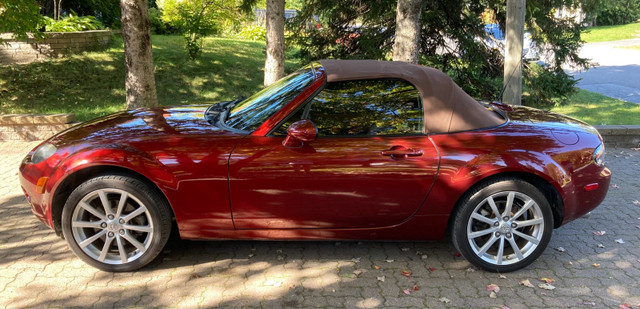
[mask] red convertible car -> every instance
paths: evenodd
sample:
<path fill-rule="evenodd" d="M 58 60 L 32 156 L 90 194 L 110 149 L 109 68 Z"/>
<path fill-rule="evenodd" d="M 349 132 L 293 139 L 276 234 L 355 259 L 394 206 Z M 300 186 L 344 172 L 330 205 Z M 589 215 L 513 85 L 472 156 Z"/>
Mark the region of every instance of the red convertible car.
<path fill-rule="evenodd" d="M 457 249 L 472 264 L 490 271 L 513 271 L 532 263 L 546 248 L 553 229 L 584 215 L 599 205 L 607 193 L 611 172 L 603 165 L 604 145 L 596 129 L 573 118 L 529 108 L 494 103 L 484 104 L 472 99 L 445 74 L 431 68 L 406 63 L 365 60 L 324 60 L 310 64 L 248 98 L 206 106 L 140 109 L 113 114 L 77 125 L 45 141 L 28 154 L 20 167 L 20 182 L 36 216 L 65 239 L 75 254 L 89 264 L 106 271 L 131 271 L 150 263 L 161 251 L 173 229 L 184 239 L 399 240 L 438 240 L 448 233 Z"/>

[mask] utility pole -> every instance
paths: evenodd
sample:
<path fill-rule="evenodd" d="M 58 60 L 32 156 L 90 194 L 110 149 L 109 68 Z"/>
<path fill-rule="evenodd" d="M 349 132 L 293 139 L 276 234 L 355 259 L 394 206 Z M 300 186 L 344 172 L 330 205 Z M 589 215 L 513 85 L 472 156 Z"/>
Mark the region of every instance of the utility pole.
<path fill-rule="evenodd" d="M 503 102 L 508 104 L 517 105 L 521 105 L 522 89 L 522 58 L 525 14 L 526 4 L 526 0 L 507 0 L 507 12 L 505 35 L 506 40 L 504 70 L 504 86 L 505 90 L 503 96 Z"/>

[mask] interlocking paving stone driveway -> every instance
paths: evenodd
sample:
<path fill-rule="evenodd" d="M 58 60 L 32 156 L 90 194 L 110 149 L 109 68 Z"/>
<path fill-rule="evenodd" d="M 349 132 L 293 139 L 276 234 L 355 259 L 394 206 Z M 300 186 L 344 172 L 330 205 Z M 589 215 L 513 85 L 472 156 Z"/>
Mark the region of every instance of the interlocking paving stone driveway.
<path fill-rule="evenodd" d="M 38 143 L 10 142 L 0 144 L 0 307 L 18 308 L 73 307 L 121 308 L 140 307 L 222 307 L 275 308 L 284 307 L 309 308 L 324 307 L 373 308 L 377 307 L 482 308 L 616 308 L 623 303 L 640 307 L 640 207 L 632 202 L 640 199 L 640 152 L 628 149 L 608 149 L 607 163 L 613 171 L 612 187 L 604 203 L 588 218 L 575 221 L 554 231 L 550 246 L 534 264 L 523 270 L 501 275 L 473 269 L 463 258 L 455 256 L 455 250 L 447 240 L 433 243 L 411 242 L 262 242 L 216 241 L 198 242 L 174 240 L 154 263 L 140 271 L 132 273 L 106 273 L 86 265 L 73 255 L 63 240 L 42 225 L 32 214 L 17 182 L 17 169 L 22 157 Z M 538 287 L 543 277 L 555 279 L 555 290 L 546 290 Z M 501 288 L 496 298 L 489 298 L 488 284 L 496 284 Z M 518 283 L 527 278 L 535 287 L 525 287 Z M 597 236 L 592 232 L 606 230 L 606 235 Z M 401 273 L 405 270 L 412 272 L 408 278 Z M 562 246 L 566 252 L 555 251 Z"/>

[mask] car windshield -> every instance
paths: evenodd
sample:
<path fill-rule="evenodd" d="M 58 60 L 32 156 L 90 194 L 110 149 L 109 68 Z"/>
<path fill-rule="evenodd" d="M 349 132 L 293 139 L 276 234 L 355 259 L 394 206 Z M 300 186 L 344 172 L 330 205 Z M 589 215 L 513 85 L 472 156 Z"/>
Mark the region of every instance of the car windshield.
<path fill-rule="evenodd" d="M 257 93 L 236 105 L 230 112 L 228 118 L 224 124 L 235 129 L 247 131 L 254 131 L 271 116 L 298 95 L 314 81 L 314 74 L 311 64 L 281 79 L 270 86 Z"/>

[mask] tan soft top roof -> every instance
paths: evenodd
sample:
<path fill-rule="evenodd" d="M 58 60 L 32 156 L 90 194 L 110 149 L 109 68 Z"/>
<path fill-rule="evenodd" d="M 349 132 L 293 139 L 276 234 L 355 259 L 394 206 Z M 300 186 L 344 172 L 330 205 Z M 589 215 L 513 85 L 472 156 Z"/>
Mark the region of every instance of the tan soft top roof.
<path fill-rule="evenodd" d="M 391 78 L 402 79 L 414 85 L 421 93 L 425 118 L 425 133 L 444 133 L 471 130 L 496 126 L 506 122 L 502 118 L 484 107 L 466 93 L 448 76 L 440 71 L 433 68 L 397 61 L 359 60 L 321 60 L 320 62 L 324 68 L 327 75 L 327 82 L 333 82 L 353 80 Z"/>

